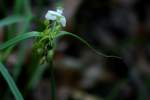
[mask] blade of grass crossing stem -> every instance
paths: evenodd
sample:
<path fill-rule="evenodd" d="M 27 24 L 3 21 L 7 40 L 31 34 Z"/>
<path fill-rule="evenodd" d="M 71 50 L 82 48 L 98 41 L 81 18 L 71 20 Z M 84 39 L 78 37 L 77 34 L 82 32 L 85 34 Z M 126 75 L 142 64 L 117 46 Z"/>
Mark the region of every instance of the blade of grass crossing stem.
<path fill-rule="evenodd" d="M 121 57 L 117 56 L 106 55 L 106 54 L 100 52 L 93 48 L 90 44 L 80 37 L 79 36 L 69 32 L 62 31 L 58 34 L 57 34 L 56 38 L 61 37 L 65 35 L 69 35 L 74 37 L 82 42 L 87 46 L 94 52 L 99 55 L 105 57 L 112 57 L 116 58 L 121 59 Z"/>
<path fill-rule="evenodd" d="M 27 47 L 25 44 L 27 43 L 24 43 L 20 45 L 22 46 L 19 48 L 18 59 L 17 63 L 13 66 L 16 66 L 14 68 L 14 72 L 13 72 L 15 80 L 17 80 L 19 75 L 20 75 L 21 69 L 22 69 L 22 65 L 24 61 Z M 23 26 L 22 26 L 20 31 L 22 31 L 19 33 L 23 33 L 27 31 L 28 29 L 29 31 L 30 24 L 32 17 L 32 13 L 28 13 L 32 11 L 28 11 L 29 10 L 32 10 L 28 8 L 30 8 L 30 4 L 29 7 L 28 5 L 26 11 L 27 9 L 26 14 L 27 12 L 27 18 L 28 19 L 24 20 Z M 26 1 L 28 4 L 30 0 L 26 0 Z"/>
<path fill-rule="evenodd" d="M 2 27 L 12 24 L 20 22 L 24 20 L 24 17 L 20 16 L 17 16 L 13 15 L 15 16 L 10 16 L 5 18 L 1 20 L 0 21 L 0 27 Z"/>
<path fill-rule="evenodd" d="M 26 44 L 27 43 L 22 43 L 20 48 L 19 49 L 18 55 L 17 58 L 18 60 L 14 66 L 14 68 L 13 75 L 15 80 L 17 80 L 20 74 L 22 67 L 23 64 L 26 56 L 26 51 L 28 47 Z"/>
<path fill-rule="evenodd" d="M 19 75 L 20 75 L 21 69 L 22 69 L 22 65 L 24 62 L 25 57 L 27 48 L 28 48 L 26 44 L 27 43 L 22 43 L 20 48 L 19 49 L 18 58 L 17 56 L 18 60 L 17 62 L 14 66 L 14 72 L 13 70 L 14 79 L 17 80 Z M 21 33 L 22 33 L 26 32 L 29 28 L 30 23 L 30 19 L 27 19 L 24 24 L 22 28 Z"/>
<path fill-rule="evenodd" d="M 2 75 L 6 81 L 9 87 L 16 99 L 17 100 L 24 100 L 23 97 L 20 92 L 12 78 L 7 70 L 4 65 L 0 62 L 0 71 Z"/>
<path fill-rule="evenodd" d="M 18 53 L 17 56 L 18 54 L 17 59 L 18 59 L 14 66 L 13 75 L 15 80 L 17 81 L 18 78 L 22 69 L 22 66 L 25 60 L 26 56 L 26 52 L 28 48 L 27 43 L 21 43 L 21 47 L 20 45 Z"/>
<path fill-rule="evenodd" d="M 33 78 L 37 68 L 38 68 L 40 64 L 38 63 L 34 63 L 39 61 L 39 58 L 38 58 L 36 53 L 34 51 L 34 46 L 32 51 L 33 53 L 31 55 L 31 61 L 32 59 L 31 65 L 30 63 L 28 70 L 27 68 L 28 76 L 29 76 L 28 81 L 25 87 L 28 87 L 24 89 L 23 94 L 26 96 L 29 90 L 33 89 L 32 85 L 30 84 L 32 84 L 31 81 Z M 30 88 L 30 86 L 31 86 L 31 87 Z"/>
<path fill-rule="evenodd" d="M 32 31 L 34 32 L 30 32 L 23 34 L 21 34 L 17 36 L 10 40 L 9 40 L 6 42 L 2 44 L 0 44 L 0 50 L 2 50 L 10 46 L 15 45 L 17 45 L 15 44 L 23 40 L 33 37 L 39 37 L 40 36 L 40 32 L 38 32 Z"/>
<path fill-rule="evenodd" d="M 27 19 L 25 20 L 24 21 L 21 25 L 23 26 L 20 28 L 20 32 L 23 33 L 29 30 L 31 24 L 32 16 L 27 16 Z"/>
<path fill-rule="evenodd" d="M 29 90 L 36 87 L 38 83 L 42 77 L 42 76 L 48 65 L 47 62 L 46 64 L 38 65 L 34 72 L 33 73 L 31 79 L 30 78 L 27 88 L 28 86 L 28 90 Z"/>

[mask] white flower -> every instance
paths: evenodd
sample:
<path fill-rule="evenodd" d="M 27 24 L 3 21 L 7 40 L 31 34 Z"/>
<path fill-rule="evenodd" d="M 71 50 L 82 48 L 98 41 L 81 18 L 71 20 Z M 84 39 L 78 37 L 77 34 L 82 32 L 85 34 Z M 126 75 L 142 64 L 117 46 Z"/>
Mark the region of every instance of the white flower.
<path fill-rule="evenodd" d="M 50 10 L 46 13 L 45 18 L 48 20 L 56 21 L 55 20 L 61 23 L 61 24 L 64 28 L 66 25 L 66 18 L 62 15 L 63 11 L 62 9 L 57 9 L 57 11 L 54 11 Z"/>
<path fill-rule="evenodd" d="M 60 14 L 64 13 L 63 12 L 63 10 L 61 9 L 57 9 L 57 12 Z"/>

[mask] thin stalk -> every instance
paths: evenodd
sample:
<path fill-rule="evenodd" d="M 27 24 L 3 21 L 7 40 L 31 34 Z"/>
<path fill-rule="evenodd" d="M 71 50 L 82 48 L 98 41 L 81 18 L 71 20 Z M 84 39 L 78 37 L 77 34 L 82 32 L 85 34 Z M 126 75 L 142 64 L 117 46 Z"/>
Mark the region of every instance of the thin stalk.
<path fill-rule="evenodd" d="M 53 61 L 51 59 L 50 64 L 50 75 L 51 89 L 51 100 L 56 100 L 56 85 L 54 72 Z"/>

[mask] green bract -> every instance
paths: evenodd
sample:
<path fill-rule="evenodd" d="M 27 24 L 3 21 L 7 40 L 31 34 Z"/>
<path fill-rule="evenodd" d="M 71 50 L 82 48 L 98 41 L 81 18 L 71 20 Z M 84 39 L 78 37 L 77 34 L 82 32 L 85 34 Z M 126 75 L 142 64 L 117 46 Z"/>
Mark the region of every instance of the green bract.
<path fill-rule="evenodd" d="M 48 62 L 48 58 L 50 58 L 52 57 L 49 57 L 49 53 L 50 51 L 53 52 L 55 44 L 55 41 L 54 41 L 57 36 L 57 34 L 59 34 L 62 28 L 61 24 L 55 20 L 53 21 L 45 20 L 44 23 L 46 27 L 44 31 L 40 33 L 40 37 L 38 38 L 37 39 L 34 46 L 36 51 L 39 56 L 40 56 L 41 60 L 40 62 L 43 63 L 47 60 Z"/>

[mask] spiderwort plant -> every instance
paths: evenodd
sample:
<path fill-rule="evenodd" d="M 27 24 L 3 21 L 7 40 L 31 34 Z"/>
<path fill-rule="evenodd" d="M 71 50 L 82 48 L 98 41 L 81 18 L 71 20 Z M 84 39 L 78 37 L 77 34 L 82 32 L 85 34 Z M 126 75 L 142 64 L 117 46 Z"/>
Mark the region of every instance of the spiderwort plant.
<path fill-rule="evenodd" d="M 41 37 L 38 38 L 35 43 L 35 47 L 37 51 L 37 53 L 40 57 L 41 58 L 40 63 L 45 63 L 45 62 L 50 64 L 51 74 L 51 91 L 52 95 L 51 93 L 52 100 L 56 100 L 55 88 L 55 84 L 54 71 L 52 65 L 52 60 L 54 52 L 55 46 L 55 39 L 57 35 L 61 30 L 63 29 L 61 28 L 66 26 L 66 18 L 62 15 L 63 11 L 63 10 L 59 8 L 59 9 L 56 10 L 58 11 L 53 11 L 49 10 L 46 14 L 45 16 L 46 20 L 45 19 L 44 23 L 46 27 L 44 31 L 42 32 L 41 33 Z"/>
<path fill-rule="evenodd" d="M 45 23 L 45 30 L 44 30 L 41 32 L 34 31 L 22 34 L 19 35 L 13 38 L 2 44 L 0 44 L 0 50 L 3 50 L 11 46 L 15 46 L 15 45 L 23 40 L 34 37 L 36 40 L 34 44 L 34 50 L 35 50 L 37 55 L 38 55 L 40 59 L 40 63 L 49 63 L 51 66 L 50 65 L 51 77 L 51 95 L 52 99 L 50 100 L 56 100 L 55 82 L 54 75 L 54 70 L 52 66 L 53 64 L 52 63 L 54 51 L 56 46 L 56 42 L 55 41 L 56 39 L 65 35 L 69 35 L 73 37 L 74 37 L 82 42 L 87 46 L 93 51 L 97 54 L 104 57 L 112 57 L 121 58 L 117 56 L 109 56 L 97 51 L 96 49 L 95 49 L 83 39 L 80 37 L 76 35 L 69 32 L 63 31 L 62 32 L 62 28 L 66 26 L 66 18 L 62 15 L 63 11 L 64 10 L 59 8 L 55 11 L 52 11 L 50 10 L 46 13 L 45 18 L 44 25 Z M 16 99 L 17 100 L 23 100 L 23 98 L 16 85 L 10 74 L 9 74 L 7 70 L 2 63 L 1 58 L 0 60 L 0 72 L 3 76 L 10 88 Z"/>
<path fill-rule="evenodd" d="M 60 9 L 56 9 L 58 10 L 56 11 L 49 10 L 46 14 L 45 16 L 46 20 L 45 19 L 44 23 L 46 27 L 44 31 L 40 33 L 41 36 L 36 40 L 35 47 L 37 51 L 37 55 L 38 53 L 41 57 L 40 63 L 44 63 L 45 61 L 49 61 L 53 55 L 54 50 L 55 46 L 55 39 L 58 34 L 59 34 L 62 29 L 62 28 L 66 26 L 66 18 L 62 15 L 63 11 L 63 10 L 59 8 Z"/>

